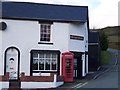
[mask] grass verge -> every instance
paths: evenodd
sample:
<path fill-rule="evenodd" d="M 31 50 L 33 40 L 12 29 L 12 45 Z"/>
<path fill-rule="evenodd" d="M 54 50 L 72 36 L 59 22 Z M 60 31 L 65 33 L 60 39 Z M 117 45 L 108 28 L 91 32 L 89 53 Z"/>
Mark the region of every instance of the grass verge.
<path fill-rule="evenodd" d="M 110 57 L 110 53 L 107 51 L 101 51 L 101 63 L 102 65 L 107 64 L 109 63 Z"/>

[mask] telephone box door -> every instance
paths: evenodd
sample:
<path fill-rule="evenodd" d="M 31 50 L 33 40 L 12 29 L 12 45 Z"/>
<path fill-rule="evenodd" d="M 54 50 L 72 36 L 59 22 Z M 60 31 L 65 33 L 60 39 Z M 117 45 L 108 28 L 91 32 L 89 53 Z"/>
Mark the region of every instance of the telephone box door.
<path fill-rule="evenodd" d="M 73 66 L 74 68 L 73 64 L 74 66 L 74 54 L 70 52 L 66 52 L 61 55 L 63 55 L 62 58 L 62 74 L 64 78 L 64 82 L 73 82 L 73 77 L 74 71 Z"/>

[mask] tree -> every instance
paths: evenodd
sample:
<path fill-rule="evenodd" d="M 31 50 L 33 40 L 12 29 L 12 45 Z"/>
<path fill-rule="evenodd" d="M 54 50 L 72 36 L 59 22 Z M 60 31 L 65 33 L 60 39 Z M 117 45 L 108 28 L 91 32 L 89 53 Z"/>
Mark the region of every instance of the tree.
<path fill-rule="evenodd" d="M 103 32 L 101 32 L 100 39 L 100 44 L 101 50 L 106 51 L 108 48 L 108 39 L 107 35 Z"/>

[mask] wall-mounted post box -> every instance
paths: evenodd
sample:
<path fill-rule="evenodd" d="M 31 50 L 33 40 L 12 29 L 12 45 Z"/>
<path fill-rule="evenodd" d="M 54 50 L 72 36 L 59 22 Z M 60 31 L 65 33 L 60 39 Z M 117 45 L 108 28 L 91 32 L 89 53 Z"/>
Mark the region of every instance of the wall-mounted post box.
<path fill-rule="evenodd" d="M 64 78 L 64 82 L 73 82 L 73 78 L 74 70 L 73 71 L 74 63 L 74 54 L 70 52 L 66 52 L 62 54 L 62 74 Z"/>

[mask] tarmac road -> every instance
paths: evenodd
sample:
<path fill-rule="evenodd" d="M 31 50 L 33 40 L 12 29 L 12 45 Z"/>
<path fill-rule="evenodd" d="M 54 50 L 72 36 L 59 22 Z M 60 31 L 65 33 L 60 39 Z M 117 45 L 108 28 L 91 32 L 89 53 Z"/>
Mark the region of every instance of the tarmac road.
<path fill-rule="evenodd" d="M 98 78 L 94 80 L 95 79 L 88 81 L 90 82 L 87 82 L 83 84 L 80 86 L 76 87 L 76 89 L 74 90 L 82 88 L 118 88 L 118 61 L 120 58 L 119 59 L 120 56 L 118 56 L 118 50 L 110 49 L 108 49 L 109 53 L 110 51 L 111 57 L 109 64 L 104 66 L 105 67 L 109 67 L 106 71 L 101 74 Z"/>

